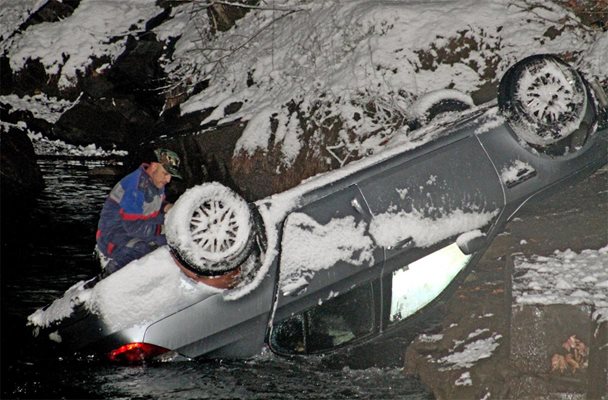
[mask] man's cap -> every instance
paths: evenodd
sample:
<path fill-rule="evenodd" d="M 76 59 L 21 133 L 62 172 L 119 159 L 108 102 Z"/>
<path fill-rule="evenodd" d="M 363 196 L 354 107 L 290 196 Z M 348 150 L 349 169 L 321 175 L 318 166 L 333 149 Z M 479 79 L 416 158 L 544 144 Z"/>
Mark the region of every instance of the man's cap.
<path fill-rule="evenodd" d="M 161 148 L 153 150 L 158 162 L 163 166 L 165 170 L 171 174 L 174 178 L 182 179 L 180 172 L 179 174 L 180 159 L 178 155 L 174 152 L 170 150 Z"/>

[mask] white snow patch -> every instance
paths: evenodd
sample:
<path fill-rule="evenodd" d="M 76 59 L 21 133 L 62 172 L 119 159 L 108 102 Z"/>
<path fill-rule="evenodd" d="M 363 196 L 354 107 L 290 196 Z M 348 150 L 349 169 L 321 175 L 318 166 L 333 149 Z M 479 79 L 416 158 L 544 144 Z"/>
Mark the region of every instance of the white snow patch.
<path fill-rule="evenodd" d="M 39 133 L 33 133 L 29 132 L 28 136 L 33 144 L 35 155 L 42 155 L 78 156 L 87 157 L 107 157 L 112 156 L 123 157 L 127 155 L 127 151 L 118 149 L 106 150 L 99 148 L 94 144 L 90 144 L 85 146 L 81 145 L 74 145 L 58 140 L 51 140 Z"/>
<path fill-rule="evenodd" d="M 446 365 L 446 367 L 441 367 L 439 371 L 455 370 L 465 368 L 470 368 L 480 360 L 491 357 L 495 349 L 499 346 L 498 339 L 502 338 L 502 335 L 495 333 L 490 337 L 485 339 L 480 339 L 470 343 L 466 344 L 463 350 L 459 352 L 455 352 L 441 358 L 436 362 Z"/>
<path fill-rule="evenodd" d="M 518 255 L 514 260 L 515 272 L 513 282 L 513 295 L 516 304 L 535 305 L 565 304 L 580 305 L 592 305 L 595 310 L 593 318 L 599 321 L 608 321 L 608 300 L 606 296 L 606 288 L 608 288 L 608 245 L 598 250 L 584 250 L 578 254 L 572 250 L 560 251 L 555 251 L 552 257 L 535 256 L 528 259 Z"/>
<path fill-rule="evenodd" d="M 482 237 L 486 235 L 481 231 L 482 230 L 476 229 L 471 231 L 463 233 L 462 234 L 458 236 L 456 242 L 459 248 L 464 248 L 470 241 L 479 237 Z"/>
<path fill-rule="evenodd" d="M 306 214 L 300 213 L 293 213 L 287 218 L 282 243 L 282 252 L 280 278 L 280 288 L 284 295 L 296 292 L 306 286 L 308 282 L 316 272 L 333 266 L 340 261 L 359 266 L 365 263 L 373 264 L 373 250 L 374 244 L 371 238 L 366 235 L 366 224 L 362 221 L 357 223 L 353 216 L 337 219 L 333 219 L 324 225 L 320 224 Z"/>
<path fill-rule="evenodd" d="M 534 172 L 535 170 L 531 165 L 523 161 L 519 160 L 514 160 L 510 165 L 502 169 L 500 173 L 501 179 L 504 184 L 509 185 L 516 182 L 520 179 L 522 175 Z"/>
<path fill-rule="evenodd" d="M 185 276 L 175 264 L 167 248 L 163 247 L 131 263 L 99 282 L 92 289 L 84 289 L 84 282 L 80 282 L 68 290 L 63 297 L 56 300 L 45 310 L 40 309 L 28 317 L 29 324 L 41 327 L 46 327 L 71 315 L 76 305 L 82 305 L 87 309 L 101 316 L 112 332 L 154 321 L 222 291 L 191 280 Z"/>
<path fill-rule="evenodd" d="M 75 307 L 85 304 L 90 299 L 91 291 L 83 289 L 84 281 L 80 281 L 68 289 L 62 298 L 56 300 L 45 309 L 38 309 L 28 317 L 28 324 L 44 328 L 50 326 L 52 322 L 59 321 L 70 316 L 73 312 Z"/>
<path fill-rule="evenodd" d="M 128 1 L 118 0 L 82 0 L 71 15 L 60 21 L 50 23 L 45 22 L 30 26 L 23 32 L 17 34 L 8 41 L 2 43 L 1 47 L 7 54 L 13 71 L 20 71 L 29 59 L 40 61 L 50 75 L 60 74 L 59 87 L 69 87 L 74 85 L 77 74 L 83 72 L 92 62 L 94 58 L 108 57 L 112 62 L 124 51 L 127 37 L 143 31 L 146 22 L 163 11 L 151 0 L 132 0 Z M 119 40 L 109 40 L 115 38 Z"/>
<path fill-rule="evenodd" d="M 44 94 L 39 94 L 32 96 L 28 96 L 20 97 L 14 94 L 0 96 L 0 103 L 9 104 L 13 110 L 25 110 L 30 111 L 35 118 L 43 119 L 52 124 L 54 124 L 58 121 L 62 114 L 74 106 L 78 101 L 78 99 L 73 102 L 67 100 L 63 100 L 52 97 L 49 97 Z"/>
<path fill-rule="evenodd" d="M 474 134 L 479 135 L 501 126 L 505 123 L 504 117 L 498 112 L 498 108 L 490 108 L 480 119 L 482 123 L 475 129 Z"/>
<path fill-rule="evenodd" d="M 473 381 L 472 383 L 471 375 L 469 371 L 466 372 L 465 372 L 455 381 L 455 385 L 458 386 L 472 386 Z"/>
<path fill-rule="evenodd" d="M 0 41 L 4 41 L 8 39 L 27 18 L 35 11 L 48 2 L 48 0 L 0 0 Z"/>
<path fill-rule="evenodd" d="M 419 341 L 425 343 L 435 342 L 439 341 L 443 339 L 443 334 L 422 334 L 417 337 L 418 342 Z"/>
<path fill-rule="evenodd" d="M 62 342 L 62 338 L 58 332 L 59 331 L 54 331 L 49 334 L 49 339 L 57 343 L 61 343 Z"/>
<path fill-rule="evenodd" d="M 370 225 L 370 233 L 379 245 L 389 248 L 411 237 L 418 247 L 427 247 L 447 238 L 463 232 L 471 231 L 482 227 L 489 223 L 499 211 L 472 212 L 456 209 L 436 219 L 425 217 L 422 212 L 415 210 L 409 213 L 402 210 L 398 212 L 388 212 L 374 216 Z"/>

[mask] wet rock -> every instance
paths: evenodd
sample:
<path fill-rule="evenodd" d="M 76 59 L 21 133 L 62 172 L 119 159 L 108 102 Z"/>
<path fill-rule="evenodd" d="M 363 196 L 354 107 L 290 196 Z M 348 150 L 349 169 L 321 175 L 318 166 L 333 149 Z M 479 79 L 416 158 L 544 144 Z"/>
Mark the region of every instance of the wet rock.
<path fill-rule="evenodd" d="M 25 131 L 16 127 L 5 128 L 5 125 L 0 125 L 2 127 L 0 145 L 1 149 L 0 154 L 1 192 L 2 210 L 11 210 L 11 212 L 3 213 L 3 224 L 7 218 L 19 218 L 20 212 L 26 210 L 33 201 L 34 197 L 41 191 L 44 186 L 41 173 L 36 163 L 36 158 L 32 144 Z"/>
<path fill-rule="evenodd" d="M 215 127 L 209 131 L 191 131 L 183 132 L 167 130 L 171 135 L 154 141 L 134 151 L 132 155 L 132 166 L 148 158 L 151 150 L 158 147 L 165 147 L 179 153 L 182 162 L 181 171 L 185 180 L 174 180 L 168 188 L 168 197 L 174 197 L 182 193 L 187 188 L 207 181 L 217 181 L 238 191 L 248 200 L 254 200 L 257 193 L 244 192 L 237 183 L 238 177 L 234 175 L 230 165 L 236 143 L 245 127 L 244 123 L 237 122 Z"/>
<path fill-rule="evenodd" d="M 75 145 L 87 145 L 92 142 L 103 147 L 110 148 L 115 145 L 121 148 L 132 149 L 138 144 L 142 137 L 146 137 L 153 128 L 155 121 L 155 116 L 148 113 L 146 109 L 141 107 L 131 98 L 125 97 L 121 98 L 107 97 L 99 98 L 83 95 L 75 106 L 64 113 L 53 128 L 52 132 L 54 137 Z"/>
<path fill-rule="evenodd" d="M 574 394 L 591 398 L 599 398 L 606 393 L 606 359 L 607 349 L 602 349 L 600 343 L 606 343 L 608 339 L 606 335 L 606 323 L 600 324 L 592 319 L 593 309 L 589 306 L 580 306 L 556 304 L 540 306 L 513 306 L 511 319 L 510 362 L 513 368 L 521 374 L 509 382 L 510 393 L 525 393 L 528 397 L 552 395 Z"/>
<path fill-rule="evenodd" d="M 111 82 L 116 96 L 132 95 L 136 103 L 147 109 L 157 117 L 161 110 L 164 103 L 164 96 L 159 88 L 164 80 L 165 75 L 158 61 L 162 55 L 164 45 L 156 40 L 156 36 L 150 32 L 138 38 L 128 37 L 126 49 L 123 53 L 115 62 L 107 75 L 107 80 Z"/>

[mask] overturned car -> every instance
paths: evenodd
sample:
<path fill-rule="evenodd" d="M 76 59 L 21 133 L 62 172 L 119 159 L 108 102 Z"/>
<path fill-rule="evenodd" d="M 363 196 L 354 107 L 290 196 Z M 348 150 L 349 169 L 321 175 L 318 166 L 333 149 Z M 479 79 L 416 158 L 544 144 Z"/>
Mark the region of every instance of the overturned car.
<path fill-rule="evenodd" d="M 240 358 L 258 354 L 266 347 L 279 354 L 322 354 L 367 342 L 404 328 L 408 322 L 421 317 L 451 291 L 481 257 L 496 235 L 526 202 L 557 190 L 591 173 L 608 161 L 608 126 L 605 94 L 598 85 L 592 86 L 574 69 L 552 54 L 529 57 L 512 66 L 501 80 L 497 102 L 475 107 L 459 96 L 419 104 L 425 123 L 440 111 L 454 109 L 456 113 L 413 131 L 414 140 L 394 137 L 383 152 L 305 181 L 293 189 L 250 204 L 222 184 L 210 183 L 187 189 L 167 216 L 166 228 L 168 244 L 100 281 L 76 283 L 63 297 L 28 317 L 36 335 L 50 339 L 69 351 L 101 353 L 116 361 L 179 357 Z"/>

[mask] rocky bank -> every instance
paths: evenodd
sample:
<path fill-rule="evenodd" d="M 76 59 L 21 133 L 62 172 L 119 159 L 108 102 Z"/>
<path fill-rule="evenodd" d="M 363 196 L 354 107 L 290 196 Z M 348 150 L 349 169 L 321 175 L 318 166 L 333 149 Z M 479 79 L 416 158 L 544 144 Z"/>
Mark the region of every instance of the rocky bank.
<path fill-rule="evenodd" d="M 608 323 L 594 320 L 592 306 L 560 304 L 544 305 L 517 305 L 512 294 L 513 283 L 524 271 L 513 271 L 517 260 L 535 255 L 550 256 L 556 251 L 570 249 L 577 252 L 587 249 L 600 249 L 608 244 L 608 168 L 604 167 L 585 180 L 550 197 L 526 206 L 496 239 L 482 259 L 443 309 L 444 318 L 438 329 L 418 337 L 408 346 L 406 354 L 406 372 L 419 376 L 438 399 L 600 399 L 608 396 Z M 574 336 L 589 352 L 582 362 L 559 366 L 554 355 L 566 356 L 571 352 L 566 350 L 568 340 Z"/>

